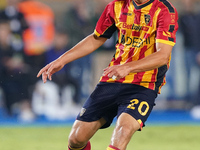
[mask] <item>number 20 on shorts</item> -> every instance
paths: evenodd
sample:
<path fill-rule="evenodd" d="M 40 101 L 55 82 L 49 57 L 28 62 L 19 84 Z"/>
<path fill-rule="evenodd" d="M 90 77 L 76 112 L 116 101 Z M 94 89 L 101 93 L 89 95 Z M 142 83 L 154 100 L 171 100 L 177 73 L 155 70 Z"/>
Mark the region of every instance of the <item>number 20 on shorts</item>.
<path fill-rule="evenodd" d="M 139 104 L 138 111 L 142 116 L 145 116 L 147 113 L 149 109 L 149 104 L 147 102 L 143 101 L 139 103 L 139 100 L 138 99 L 134 99 L 130 101 L 132 103 L 128 105 L 127 108 L 135 110 L 135 106 Z M 142 110 L 143 106 L 146 106 L 146 108 L 143 112 Z"/>

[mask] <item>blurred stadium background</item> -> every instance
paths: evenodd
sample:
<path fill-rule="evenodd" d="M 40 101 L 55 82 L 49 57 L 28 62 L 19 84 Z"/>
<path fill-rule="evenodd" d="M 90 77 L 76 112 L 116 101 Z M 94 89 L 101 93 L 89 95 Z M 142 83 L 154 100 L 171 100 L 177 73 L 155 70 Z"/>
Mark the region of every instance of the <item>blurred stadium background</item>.
<path fill-rule="evenodd" d="M 95 24 L 109 0 L 42 0 L 36 1 L 22 0 L 1 0 L 0 3 L 0 70 L 0 132 L 2 133 L 0 137 L 0 149 L 5 150 L 12 150 L 17 147 L 8 146 L 14 142 L 19 149 L 33 150 L 36 149 L 66 149 L 63 145 L 67 143 L 67 135 L 69 131 L 69 127 L 73 122 L 82 105 L 90 93 L 94 88 L 100 77 L 103 69 L 107 66 L 115 51 L 114 46 L 116 39 L 116 35 L 111 38 L 100 48 L 90 55 L 75 61 L 67 65 L 64 69 L 53 76 L 53 81 L 43 84 L 40 79 L 36 79 L 36 74 L 42 66 L 55 59 L 86 36 L 94 31 Z M 147 138 L 155 137 L 154 142 L 159 145 L 155 148 L 154 143 L 147 142 L 147 148 L 139 145 L 136 149 L 163 149 L 169 150 L 178 149 L 182 150 L 192 148 L 196 150 L 200 147 L 198 141 L 191 143 L 192 139 L 199 139 L 200 127 L 200 28 L 200 0 L 169 0 L 177 9 L 179 13 L 179 24 L 180 28 L 177 34 L 177 43 L 173 49 L 170 69 L 167 73 L 167 84 L 162 88 L 162 92 L 156 100 L 156 106 L 149 118 L 147 124 L 146 134 L 140 136 L 137 132 L 138 139 L 134 138 L 137 144 L 142 145 L 142 139 L 146 144 Z M 41 140 L 35 141 L 41 134 L 53 136 L 56 138 L 43 141 L 49 137 L 41 137 L 43 143 L 43 147 L 35 144 Z M 172 139 L 181 139 L 174 147 L 166 146 L 168 143 L 167 138 L 171 138 L 170 142 L 175 144 Z M 32 148 L 20 145 L 20 141 L 25 145 L 30 145 L 25 139 L 35 142 Z M 104 139 L 103 134 L 95 137 L 93 142 L 98 145 L 98 138 Z M 55 147 L 49 147 L 48 144 L 51 140 L 58 143 Z M 159 143 L 161 134 L 168 136 Z M 103 142 L 106 146 L 109 144 L 109 134 L 107 141 Z M 112 127 L 109 131 L 111 135 Z M 34 137 L 29 139 L 28 136 Z M 144 140 L 142 136 L 146 137 Z"/>

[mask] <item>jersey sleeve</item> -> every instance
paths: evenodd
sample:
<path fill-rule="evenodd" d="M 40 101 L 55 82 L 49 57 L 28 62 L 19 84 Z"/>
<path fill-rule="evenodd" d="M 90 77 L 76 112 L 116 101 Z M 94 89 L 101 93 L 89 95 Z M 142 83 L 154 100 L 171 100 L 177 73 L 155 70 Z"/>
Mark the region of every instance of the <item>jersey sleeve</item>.
<path fill-rule="evenodd" d="M 115 19 L 114 6 L 114 2 L 112 2 L 108 4 L 104 10 L 97 23 L 94 31 L 94 34 L 98 36 L 99 37 L 110 38 L 112 35 L 116 30 L 117 29 L 115 25 Z"/>
<path fill-rule="evenodd" d="M 161 10 L 160 14 L 158 15 L 157 28 L 156 38 L 156 42 L 167 44 L 173 46 L 175 45 L 176 41 L 176 33 L 178 29 L 178 14 L 176 10 L 173 11 L 175 12 L 169 13 L 171 12 L 167 9 L 163 9 L 165 10 Z"/>

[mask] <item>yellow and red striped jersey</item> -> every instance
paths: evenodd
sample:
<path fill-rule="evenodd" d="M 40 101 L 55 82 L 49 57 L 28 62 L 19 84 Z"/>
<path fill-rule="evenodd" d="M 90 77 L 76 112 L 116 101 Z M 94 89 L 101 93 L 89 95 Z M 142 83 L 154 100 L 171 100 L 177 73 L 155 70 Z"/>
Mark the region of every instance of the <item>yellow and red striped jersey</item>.
<path fill-rule="evenodd" d="M 165 0 L 148 0 L 142 4 L 138 4 L 133 0 L 114 0 L 107 5 L 105 9 L 97 23 L 94 33 L 100 37 L 110 38 L 117 29 L 118 33 L 118 40 L 116 46 L 116 52 L 109 66 L 118 65 L 141 59 L 156 52 L 156 42 L 168 44 L 174 46 L 176 41 L 176 32 L 178 29 L 178 14 L 175 8 L 169 1 Z M 105 76 L 101 76 L 100 82 L 115 82 L 128 83 L 140 85 L 145 87 L 156 91 L 160 94 L 160 89 L 165 83 L 165 74 L 169 67 L 170 59 L 168 64 L 158 68 L 149 71 L 134 73 L 130 73 L 125 77 L 118 80 L 114 80 Z"/>

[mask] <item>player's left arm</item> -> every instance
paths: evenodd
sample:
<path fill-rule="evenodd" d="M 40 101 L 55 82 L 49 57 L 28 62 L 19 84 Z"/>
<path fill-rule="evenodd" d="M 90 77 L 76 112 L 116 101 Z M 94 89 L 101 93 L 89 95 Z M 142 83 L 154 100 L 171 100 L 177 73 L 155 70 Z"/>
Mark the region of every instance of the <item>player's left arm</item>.
<path fill-rule="evenodd" d="M 130 73 L 132 72 L 132 73 L 148 71 L 153 69 L 158 68 L 162 66 L 167 64 L 169 60 L 173 46 L 167 44 L 161 43 L 156 43 L 156 46 L 157 52 L 154 53 L 144 58 L 137 61 L 130 62 L 122 65 L 115 66 L 109 67 L 105 69 L 103 75 L 107 75 L 111 78 L 114 75 L 119 79 L 124 77 Z"/>

